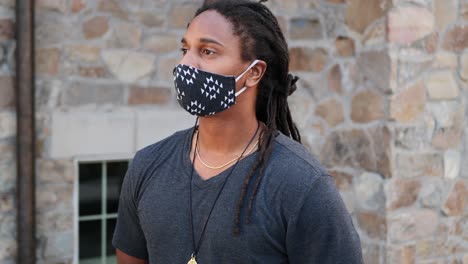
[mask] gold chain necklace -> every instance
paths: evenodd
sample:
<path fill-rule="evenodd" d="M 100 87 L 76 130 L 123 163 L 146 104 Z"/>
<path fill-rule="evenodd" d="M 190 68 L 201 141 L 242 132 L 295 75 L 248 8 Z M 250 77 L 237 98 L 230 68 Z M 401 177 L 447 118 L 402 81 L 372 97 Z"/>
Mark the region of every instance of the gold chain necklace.
<path fill-rule="evenodd" d="M 198 145 L 195 149 L 195 152 L 197 157 L 202 164 L 206 167 L 213 170 L 217 170 L 223 168 L 236 161 L 241 157 L 250 155 L 256 148 L 259 142 L 259 140 L 257 140 L 255 144 L 247 153 L 243 155 L 241 154 L 240 156 L 233 159 L 222 165 L 218 166 L 212 166 L 203 161 L 199 152 L 199 148 Z"/>

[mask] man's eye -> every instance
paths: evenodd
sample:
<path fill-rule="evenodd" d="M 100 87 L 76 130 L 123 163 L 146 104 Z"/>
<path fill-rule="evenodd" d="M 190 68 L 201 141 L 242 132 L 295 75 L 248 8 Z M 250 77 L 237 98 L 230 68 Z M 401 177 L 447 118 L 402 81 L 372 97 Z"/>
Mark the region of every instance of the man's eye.
<path fill-rule="evenodd" d="M 185 55 L 187 53 L 188 49 L 184 48 L 182 48 L 180 49 L 183 55 Z"/>
<path fill-rule="evenodd" d="M 205 49 L 201 52 L 203 52 L 203 54 L 207 55 L 211 55 L 215 54 L 215 52 L 207 49 Z"/>

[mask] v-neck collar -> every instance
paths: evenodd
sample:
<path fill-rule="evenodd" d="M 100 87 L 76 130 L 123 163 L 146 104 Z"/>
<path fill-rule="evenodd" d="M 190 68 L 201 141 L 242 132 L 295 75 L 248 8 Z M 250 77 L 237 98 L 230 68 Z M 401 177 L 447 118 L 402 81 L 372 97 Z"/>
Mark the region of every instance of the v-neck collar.
<path fill-rule="evenodd" d="M 199 188 L 199 189 L 203 189 L 213 185 L 222 183 L 224 179 L 228 176 L 230 171 L 233 167 L 235 163 L 228 167 L 217 175 L 213 176 L 206 180 L 201 177 L 198 172 L 194 169 L 193 184 Z M 195 128 L 194 127 L 185 131 L 186 133 L 182 155 L 183 165 L 185 174 L 189 180 L 192 167 L 192 160 L 190 159 L 191 143 L 191 137 Z M 244 171 L 247 166 L 251 167 L 254 160 L 257 155 L 258 151 L 254 151 L 253 153 L 247 156 L 240 160 L 235 168 L 238 171 Z"/>

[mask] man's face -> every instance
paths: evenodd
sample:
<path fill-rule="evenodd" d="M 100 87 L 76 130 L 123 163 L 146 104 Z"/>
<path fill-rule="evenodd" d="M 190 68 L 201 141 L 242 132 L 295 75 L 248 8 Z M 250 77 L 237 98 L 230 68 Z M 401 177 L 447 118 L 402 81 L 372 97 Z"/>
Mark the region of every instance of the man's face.
<path fill-rule="evenodd" d="M 238 76 L 247 68 L 250 63 L 241 61 L 241 49 L 240 38 L 234 35 L 231 23 L 216 11 L 206 11 L 194 18 L 190 24 L 181 42 L 181 48 L 183 56 L 180 63 L 192 66 L 200 69 L 218 74 L 230 76 Z M 239 81 L 236 90 L 243 86 L 241 81 Z"/>

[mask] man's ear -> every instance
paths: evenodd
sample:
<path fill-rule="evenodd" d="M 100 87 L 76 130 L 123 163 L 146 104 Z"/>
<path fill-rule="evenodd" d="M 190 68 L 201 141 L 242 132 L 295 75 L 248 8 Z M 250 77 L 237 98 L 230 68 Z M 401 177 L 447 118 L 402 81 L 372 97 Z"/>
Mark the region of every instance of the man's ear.
<path fill-rule="evenodd" d="M 245 84 L 246 87 L 252 87 L 257 86 L 265 73 L 267 68 L 267 65 L 265 61 L 259 60 L 248 72 Z"/>

